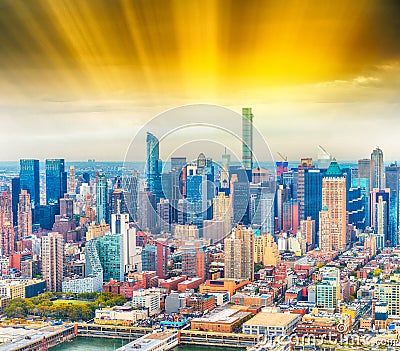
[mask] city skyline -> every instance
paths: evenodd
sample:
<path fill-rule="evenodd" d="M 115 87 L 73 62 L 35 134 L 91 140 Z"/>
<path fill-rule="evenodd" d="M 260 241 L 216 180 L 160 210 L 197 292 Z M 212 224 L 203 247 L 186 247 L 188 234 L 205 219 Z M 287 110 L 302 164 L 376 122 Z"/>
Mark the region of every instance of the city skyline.
<path fill-rule="evenodd" d="M 242 106 L 252 107 L 255 127 L 265 136 L 275 156 L 279 150 L 293 160 L 301 157 L 297 150 L 311 156 L 321 144 L 338 159 L 356 159 L 368 156 L 370 150 L 378 145 L 384 150 L 386 160 L 398 160 L 396 138 L 400 131 L 396 118 L 399 113 L 400 25 L 397 16 L 400 4 L 395 1 L 326 2 L 322 4 L 309 1 L 291 1 L 285 4 L 275 1 L 237 3 L 232 1 L 176 2 L 139 1 L 93 2 L 56 2 L 42 1 L 2 1 L 0 15 L 0 112 L 3 132 L 1 160 L 62 157 L 68 160 L 122 160 L 134 135 L 154 117 L 168 109 L 194 103 L 206 103 L 224 106 L 240 114 Z"/>

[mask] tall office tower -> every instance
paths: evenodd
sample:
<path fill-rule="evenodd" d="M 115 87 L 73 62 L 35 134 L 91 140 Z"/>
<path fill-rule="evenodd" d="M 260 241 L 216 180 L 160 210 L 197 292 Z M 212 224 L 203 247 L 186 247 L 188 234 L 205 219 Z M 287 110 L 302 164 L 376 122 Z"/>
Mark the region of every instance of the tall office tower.
<path fill-rule="evenodd" d="M 358 229 L 364 230 L 366 226 L 366 213 L 365 208 L 366 202 L 361 187 L 351 187 L 347 193 L 347 201 L 348 223 L 352 224 Z M 353 178 L 351 183 L 359 183 L 357 178 Z M 368 202 L 368 196 L 367 199 Z"/>
<path fill-rule="evenodd" d="M 358 178 L 368 179 L 368 184 L 372 184 L 373 175 L 374 167 L 374 160 L 366 159 L 362 159 L 358 160 Z"/>
<path fill-rule="evenodd" d="M 0 198 L 0 242 L 1 254 L 7 257 L 11 255 L 14 251 L 14 240 L 15 242 L 14 234 L 13 219 L 12 204 L 11 195 L 6 191 L 1 193 Z"/>
<path fill-rule="evenodd" d="M 59 203 L 59 199 L 62 198 L 67 191 L 67 174 L 65 171 L 64 159 L 48 159 L 45 161 L 46 179 L 46 200 L 47 204 L 52 203 Z"/>
<path fill-rule="evenodd" d="M 185 275 L 190 278 L 197 277 L 201 278 L 203 282 L 208 278 L 209 265 L 210 261 L 209 255 L 206 250 L 206 246 L 203 246 L 201 241 L 197 241 L 188 243 L 182 247 L 182 275 Z"/>
<path fill-rule="evenodd" d="M 265 266 L 268 265 L 272 265 L 276 267 L 280 264 L 280 256 L 278 246 L 275 241 L 273 236 L 269 233 L 263 233 L 260 235 L 256 235 L 254 241 L 254 263 L 261 263 Z"/>
<path fill-rule="evenodd" d="M 100 174 L 99 173 L 98 178 L 96 185 L 96 219 L 97 223 L 101 223 L 102 221 L 106 222 L 108 218 L 107 214 L 107 205 L 108 189 L 106 176 L 104 174 Z"/>
<path fill-rule="evenodd" d="M 62 235 L 58 233 L 54 232 L 40 238 L 42 239 L 41 247 L 42 269 L 42 274 L 43 278 L 46 282 L 47 291 L 56 292 L 62 290 L 62 283 L 64 275 L 64 240 Z"/>
<path fill-rule="evenodd" d="M 30 195 L 27 190 L 21 190 L 21 194 L 19 195 L 18 212 L 18 241 L 24 237 L 32 235 L 32 206 L 31 204 Z"/>
<path fill-rule="evenodd" d="M 122 249 L 121 256 L 121 281 L 125 280 L 125 275 L 131 272 L 137 272 L 141 270 L 141 255 L 136 254 L 136 228 L 132 227 L 134 228 L 129 228 L 126 232 L 121 234 L 121 241 L 122 239 L 121 245 Z"/>
<path fill-rule="evenodd" d="M 219 192 L 217 196 L 214 197 L 213 202 L 213 220 L 216 220 L 223 221 L 224 225 L 223 226 L 223 236 L 227 235 L 231 230 L 231 212 L 230 197 L 226 196 L 224 192 Z"/>
<path fill-rule="evenodd" d="M 159 203 L 157 205 L 157 227 L 160 228 L 160 232 L 166 232 L 170 233 L 171 231 L 170 225 L 171 219 L 171 209 L 170 205 L 169 200 L 162 198 L 161 198 Z"/>
<path fill-rule="evenodd" d="M 382 196 L 383 200 L 384 202 L 385 200 L 388 207 L 388 209 L 387 213 L 389 214 L 390 195 L 390 190 L 389 188 L 381 189 L 375 188 L 373 189 L 372 189 L 369 196 L 370 214 L 370 225 L 372 228 L 376 228 L 376 204 L 379 200 L 379 196 Z"/>
<path fill-rule="evenodd" d="M 302 237 L 306 239 L 308 249 L 312 249 L 315 247 L 316 243 L 316 222 L 311 217 L 307 217 L 307 219 L 305 220 L 301 220 L 300 223 L 300 231 L 302 235 Z"/>
<path fill-rule="evenodd" d="M 123 213 L 129 213 L 127 204 L 125 200 L 126 198 L 123 189 L 119 188 L 117 188 L 108 194 L 108 200 L 109 198 L 107 209 L 109 220 L 111 220 L 111 216 L 112 214 Z"/>
<path fill-rule="evenodd" d="M 242 162 L 243 168 L 247 171 L 251 171 L 253 167 L 253 116 L 251 108 L 243 108 L 242 111 Z"/>
<path fill-rule="evenodd" d="M 289 201 L 290 197 L 289 190 L 285 185 L 279 185 L 276 194 L 276 203 L 275 201 L 276 209 L 276 213 L 278 221 L 277 228 L 275 229 L 279 232 L 282 230 L 283 226 L 283 211 L 284 203 L 288 201 Z"/>
<path fill-rule="evenodd" d="M 333 249 L 333 241 L 331 235 L 331 218 L 330 220 L 331 215 L 329 211 L 327 206 L 324 206 L 320 212 L 319 215 L 319 246 L 320 250 L 325 252 L 330 251 Z"/>
<path fill-rule="evenodd" d="M 306 219 L 308 217 L 312 217 L 316 222 L 317 229 L 319 225 L 319 212 L 322 207 L 322 182 L 324 177 L 326 173 L 326 170 L 314 169 L 306 169 L 303 174 L 304 180 L 303 214 L 304 218 L 299 215 L 300 220 Z M 301 207 L 299 203 L 299 209 Z"/>
<path fill-rule="evenodd" d="M 383 189 L 385 183 L 384 180 L 384 167 L 383 154 L 382 150 L 378 147 L 372 151 L 371 156 L 371 166 L 373 166 L 371 190 L 373 188 Z"/>
<path fill-rule="evenodd" d="M 344 251 L 346 247 L 346 232 L 347 224 L 346 201 L 346 178 L 342 176 L 342 172 L 335 159 L 333 160 L 328 169 L 322 183 L 322 208 L 327 210 L 330 224 L 329 228 L 331 244 L 331 249 L 339 251 Z M 320 225 L 320 233 L 322 234 L 321 229 L 325 227 Z M 321 235 L 321 241 L 323 240 Z"/>
<path fill-rule="evenodd" d="M 316 301 L 317 307 L 324 308 L 337 309 L 338 300 L 340 300 L 340 269 L 333 267 L 324 267 L 324 270 L 322 272 L 322 278 L 321 282 L 317 283 L 316 296 Z"/>
<path fill-rule="evenodd" d="M 157 215 L 156 210 L 156 196 L 152 193 L 148 191 L 139 192 L 138 199 L 138 220 L 139 226 L 143 231 L 149 231 L 153 230 L 156 226 Z"/>
<path fill-rule="evenodd" d="M 12 225 L 13 220 L 12 205 L 12 201 L 11 196 L 7 191 L 3 191 L 0 195 L 0 225 L 9 224 L 7 225 Z"/>
<path fill-rule="evenodd" d="M 388 205 L 383 199 L 383 195 L 379 195 L 381 196 L 378 196 L 378 200 L 375 204 L 375 230 L 376 234 L 381 235 L 385 238 L 385 241 L 389 240 L 388 236 L 389 216 L 387 210 L 389 206 Z"/>
<path fill-rule="evenodd" d="M 159 158 L 159 142 L 157 138 L 152 134 L 148 132 L 146 138 L 147 152 L 146 175 L 147 186 L 152 193 L 156 196 L 156 202 L 158 203 L 160 198 L 162 197 L 161 175 L 161 161 Z"/>
<path fill-rule="evenodd" d="M 74 203 L 72 198 L 71 197 L 70 199 L 68 194 L 65 194 L 63 198 L 61 198 L 59 202 L 60 204 L 60 213 L 61 217 L 72 219 L 73 219 L 74 209 Z"/>
<path fill-rule="evenodd" d="M 283 213 L 282 230 L 286 232 L 289 232 L 293 234 L 297 233 L 297 232 L 299 228 L 299 204 L 297 200 L 291 199 L 291 200 L 283 203 Z"/>
<path fill-rule="evenodd" d="M 69 178 L 68 177 L 67 192 L 70 194 L 76 194 L 77 183 L 75 173 L 75 168 L 72 164 L 70 167 Z"/>
<path fill-rule="evenodd" d="M 12 178 L 11 182 L 12 190 L 11 188 L 12 199 L 12 203 L 13 221 L 13 225 L 17 227 L 18 221 L 18 209 L 19 195 L 21 191 L 20 182 L 20 178 L 18 177 L 14 177 L 16 178 Z"/>
<path fill-rule="evenodd" d="M 121 213 L 119 212 L 115 214 L 112 214 L 111 219 L 111 234 L 124 234 L 128 231 L 129 227 L 129 215 L 126 213 Z"/>
<path fill-rule="evenodd" d="M 32 204 L 35 206 L 40 205 L 40 188 L 39 165 L 39 160 L 27 159 L 20 159 L 20 189 L 27 190 L 31 197 Z"/>
<path fill-rule="evenodd" d="M 208 219 L 207 212 L 208 209 L 211 204 L 207 199 L 207 179 L 205 175 L 188 175 L 187 178 L 187 193 L 186 197 L 187 203 L 187 221 L 195 225 L 201 230 L 203 224 L 203 220 Z"/>
<path fill-rule="evenodd" d="M 182 168 L 186 165 L 187 162 L 186 157 L 180 157 L 174 156 L 176 157 L 171 157 L 171 170 L 175 170 L 179 172 L 179 173 L 182 172 Z"/>
<path fill-rule="evenodd" d="M 400 171 L 400 167 L 395 163 L 385 168 L 385 172 L 386 188 L 390 189 L 389 219 L 389 240 L 392 246 L 397 246 L 400 242 L 397 234 L 399 226 L 399 191 Z"/>
<path fill-rule="evenodd" d="M 142 253 L 142 271 L 156 271 L 159 278 L 164 279 L 166 278 L 168 272 L 167 267 L 168 269 L 168 246 L 163 241 L 157 240 L 152 244 L 148 244 L 143 248 Z"/>
<path fill-rule="evenodd" d="M 222 156 L 222 165 L 220 171 L 220 187 L 223 189 L 229 189 L 229 170 L 230 158 L 230 154 L 226 154 L 226 149 L 225 152 Z"/>
<path fill-rule="evenodd" d="M 275 195 L 269 188 L 254 184 L 250 184 L 250 192 L 249 215 L 253 228 L 259 228 L 263 232 L 274 233 L 275 231 L 274 199 Z"/>
<path fill-rule="evenodd" d="M 179 199 L 177 205 L 177 222 L 179 225 L 183 225 L 187 223 L 188 206 L 188 203 L 186 199 Z"/>
<path fill-rule="evenodd" d="M 225 278 L 242 279 L 254 280 L 254 232 L 252 228 L 247 228 L 241 225 L 238 225 L 232 229 L 232 234 L 224 240 L 225 272 Z"/>
<path fill-rule="evenodd" d="M 162 174 L 162 183 L 163 193 L 166 199 L 168 199 L 170 206 L 170 223 L 178 223 L 178 202 L 182 197 L 180 190 L 180 178 L 181 172 L 174 167 L 170 172 Z"/>
<path fill-rule="evenodd" d="M 127 209 L 130 216 L 130 221 L 137 221 L 138 198 L 139 188 L 139 172 L 133 170 L 132 173 L 123 175 L 122 180 L 122 187 L 124 195 L 124 198 Z"/>
<path fill-rule="evenodd" d="M 250 223 L 249 213 L 250 191 L 249 183 L 246 181 L 239 181 L 238 174 L 232 174 L 231 179 L 230 194 L 231 198 L 232 214 L 233 224 L 237 224 L 242 223 L 246 225 Z"/>
<path fill-rule="evenodd" d="M 297 190 L 296 197 L 299 202 L 299 213 L 300 219 L 304 219 L 305 217 L 305 208 L 304 210 L 305 202 L 305 171 L 311 168 L 315 168 L 315 167 L 312 163 L 312 159 L 310 158 L 302 158 L 300 163 L 298 167 L 298 171 Z"/>

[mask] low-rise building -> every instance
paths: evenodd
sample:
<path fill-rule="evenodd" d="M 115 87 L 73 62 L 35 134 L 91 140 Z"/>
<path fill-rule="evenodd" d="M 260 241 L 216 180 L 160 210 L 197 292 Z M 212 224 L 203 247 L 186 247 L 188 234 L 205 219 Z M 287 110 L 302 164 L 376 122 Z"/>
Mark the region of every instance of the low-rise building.
<path fill-rule="evenodd" d="M 117 306 L 113 308 L 97 309 L 95 313 L 95 317 L 94 322 L 97 324 L 114 324 L 131 325 L 135 323 L 136 321 L 144 319 L 148 317 L 148 313 L 147 310 L 135 310 L 130 307 L 122 306 Z"/>
<path fill-rule="evenodd" d="M 147 309 L 149 316 L 153 316 L 160 313 L 160 294 L 159 294 L 148 289 L 144 290 L 133 291 L 132 298 L 132 307 L 140 309 Z"/>
<path fill-rule="evenodd" d="M 252 314 L 249 312 L 244 312 L 240 310 L 236 309 L 219 309 L 212 312 L 212 313 L 200 318 L 195 318 L 191 320 L 191 329 L 194 330 L 206 331 L 219 332 L 224 332 L 228 333 L 236 331 L 241 325 L 245 321 L 251 318 Z"/>
<path fill-rule="evenodd" d="M 301 320 L 301 315 L 292 313 L 280 313 L 260 312 L 255 316 L 248 321 L 243 324 L 243 333 L 248 334 L 260 334 L 269 336 L 278 335 L 290 335 L 293 331 L 296 326 Z"/>

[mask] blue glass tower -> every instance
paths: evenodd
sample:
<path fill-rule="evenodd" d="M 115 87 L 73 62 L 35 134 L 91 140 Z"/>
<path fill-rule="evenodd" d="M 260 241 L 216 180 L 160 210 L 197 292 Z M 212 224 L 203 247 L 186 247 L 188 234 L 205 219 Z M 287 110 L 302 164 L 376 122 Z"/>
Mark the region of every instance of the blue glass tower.
<path fill-rule="evenodd" d="M 47 204 L 54 203 L 59 203 L 60 198 L 62 198 L 67 191 L 67 174 L 65 171 L 64 159 L 47 159 L 45 163 L 46 177 L 46 200 Z"/>
<path fill-rule="evenodd" d="M 392 246 L 396 246 L 399 242 L 397 232 L 398 232 L 399 212 L 399 189 L 400 171 L 400 167 L 396 164 L 392 164 L 385 169 L 386 188 L 390 189 L 389 217 L 389 227 L 388 232 L 389 240 Z"/>
<path fill-rule="evenodd" d="M 29 159 L 20 159 L 20 189 L 27 190 L 30 195 L 32 204 L 36 206 L 40 204 L 40 189 L 39 166 L 39 160 Z"/>
<path fill-rule="evenodd" d="M 159 158 L 159 142 L 157 138 L 152 134 L 148 132 L 146 138 L 147 152 L 146 175 L 147 185 L 149 189 L 152 193 L 156 195 L 156 202 L 158 203 L 161 197 L 163 197 L 161 183 L 161 161 Z"/>
<path fill-rule="evenodd" d="M 307 219 L 308 216 L 315 220 L 316 228 L 319 228 L 319 213 L 322 208 L 322 180 L 325 175 L 326 171 L 321 169 L 314 169 L 310 168 L 304 170 L 304 218 L 300 219 Z"/>
<path fill-rule="evenodd" d="M 108 192 L 107 179 L 105 175 L 104 174 L 100 174 L 99 173 L 98 178 L 96 185 L 96 219 L 97 223 L 101 223 L 102 221 L 106 222 L 108 218 L 107 214 L 107 202 Z"/>
<path fill-rule="evenodd" d="M 18 223 L 18 208 L 19 196 L 21 191 L 20 182 L 20 178 L 18 177 L 14 177 L 16 178 L 12 178 L 11 182 L 12 190 L 11 188 L 12 194 L 12 202 L 13 220 L 13 224 L 15 227 Z"/>

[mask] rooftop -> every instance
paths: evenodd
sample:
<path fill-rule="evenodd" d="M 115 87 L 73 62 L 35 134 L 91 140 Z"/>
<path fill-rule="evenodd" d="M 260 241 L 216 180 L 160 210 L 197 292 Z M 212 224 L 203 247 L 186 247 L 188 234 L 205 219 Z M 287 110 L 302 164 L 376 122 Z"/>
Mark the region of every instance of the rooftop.
<path fill-rule="evenodd" d="M 248 321 L 243 324 L 253 326 L 251 325 L 259 326 L 257 325 L 266 326 L 273 326 L 284 327 L 289 323 L 297 319 L 300 319 L 300 314 L 282 313 L 259 312 L 258 314 Z"/>

